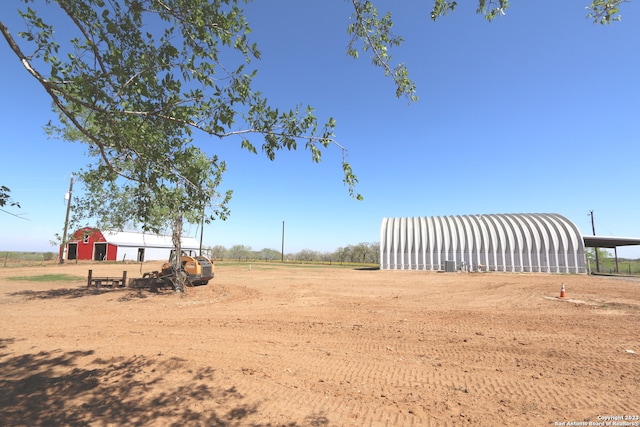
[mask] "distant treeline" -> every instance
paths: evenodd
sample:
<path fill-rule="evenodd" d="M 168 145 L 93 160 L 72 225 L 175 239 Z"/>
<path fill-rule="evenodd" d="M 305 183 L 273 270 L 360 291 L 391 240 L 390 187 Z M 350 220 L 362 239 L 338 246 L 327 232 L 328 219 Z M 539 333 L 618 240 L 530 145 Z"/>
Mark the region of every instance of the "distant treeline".
<path fill-rule="evenodd" d="M 296 253 L 287 253 L 283 255 L 281 251 L 267 248 L 256 251 L 249 246 L 243 245 L 235 245 L 229 248 L 220 245 L 203 248 L 204 255 L 216 260 L 235 260 L 240 261 L 249 260 L 272 261 L 281 260 L 307 262 L 338 263 L 379 264 L 379 243 L 361 243 L 339 248 L 332 252 L 321 252 L 308 249 L 304 249 Z M 40 262 L 57 260 L 56 252 L 34 252 L 2 251 L 0 262 L 15 264 L 17 262 L 32 264 Z"/>
<path fill-rule="evenodd" d="M 16 260 L 35 261 L 49 261 L 53 260 L 57 258 L 57 254 L 54 252 L 32 252 L 10 251 L 0 251 L 0 256 L 4 259 Z"/>
<path fill-rule="evenodd" d="M 339 248 L 332 252 L 321 252 L 309 249 L 304 249 L 296 253 L 286 253 L 273 249 L 267 248 L 256 251 L 249 246 L 243 245 L 235 245 L 229 248 L 219 245 L 211 247 L 205 249 L 206 255 L 213 259 L 220 260 L 245 260 L 249 259 L 267 261 L 283 260 L 292 261 L 313 262 L 336 263 L 354 263 L 379 264 L 379 243 L 376 242 L 372 243 L 361 243 Z"/>
<path fill-rule="evenodd" d="M 0 266 L 6 267 L 9 264 L 13 266 L 32 265 L 48 263 L 53 262 L 57 260 L 57 254 L 54 252 L 32 252 L 10 251 L 0 251 Z"/>

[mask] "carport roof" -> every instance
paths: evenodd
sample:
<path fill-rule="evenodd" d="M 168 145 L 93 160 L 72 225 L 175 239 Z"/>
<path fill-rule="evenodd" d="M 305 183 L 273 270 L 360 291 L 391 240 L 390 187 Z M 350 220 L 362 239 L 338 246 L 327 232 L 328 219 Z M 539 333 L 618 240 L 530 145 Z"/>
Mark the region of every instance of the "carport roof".
<path fill-rule="evenodd" d="M 584 243 L 586 247 L 609 248 L 614 248 L 620 246 L 629 246 L 640 245 L 640 238 L 621 237 L 605 236 L 583 236 Z"/>

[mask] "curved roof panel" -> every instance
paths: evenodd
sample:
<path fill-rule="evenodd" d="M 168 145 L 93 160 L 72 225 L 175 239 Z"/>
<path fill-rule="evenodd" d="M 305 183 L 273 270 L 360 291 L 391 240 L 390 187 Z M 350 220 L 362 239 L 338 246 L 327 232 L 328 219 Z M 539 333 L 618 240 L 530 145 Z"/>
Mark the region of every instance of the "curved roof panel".
<path fill-rule="evenodd" d="M 443 270 L 452 263 L 459 269 L 523 272 L 586 273 L 584 250 L 584 242 L 577 227 L 565 217 L 551 213 L 527 214 L 497 214 L 442 216 L 407 218 L 384 218 L 381 225 L 380 238 L 381 269 Z"/>

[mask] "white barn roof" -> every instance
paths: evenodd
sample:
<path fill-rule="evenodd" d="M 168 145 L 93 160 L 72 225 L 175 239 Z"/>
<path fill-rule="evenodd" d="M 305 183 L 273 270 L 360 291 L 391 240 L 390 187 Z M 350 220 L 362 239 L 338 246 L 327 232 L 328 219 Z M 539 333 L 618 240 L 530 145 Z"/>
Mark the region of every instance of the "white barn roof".
<path fill-rule="evenodd" d="M 380 269 L 435 270 L 448 270 L 452 264 L 457 269 L 522 272 L 586 273 L 586 263 L 583 238 L 574 224 L 562 215 L 548 213 L 534 214 L 501 214 L 396 218 L 384 218 L 381 225 L 380 238 Z"/>
<path fill-rule="evenodd" d="M 115 232 L 113 231 L 103 231 L 102 233 L 107 242 L 122 247 L 162 248 L 172 248 L 173 246 L 171 236 L 149 234 L 140 232 L 124 231 Z M 199 249 L 199 243 L 195 238 L 183 236 L 181 240 L 183 249 L 190 249 L 195 250 Z"/>

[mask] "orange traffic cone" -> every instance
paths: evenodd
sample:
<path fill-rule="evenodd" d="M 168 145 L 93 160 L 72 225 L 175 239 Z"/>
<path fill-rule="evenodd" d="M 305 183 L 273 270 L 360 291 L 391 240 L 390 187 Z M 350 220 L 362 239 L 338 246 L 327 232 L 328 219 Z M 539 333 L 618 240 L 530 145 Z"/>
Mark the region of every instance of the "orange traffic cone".
<path fill-rule="evenodd" d="M 562 284 L 560 294 L 560 298 L 564 298 L 566 297 L 565 286 L 566 285 Z"/>

